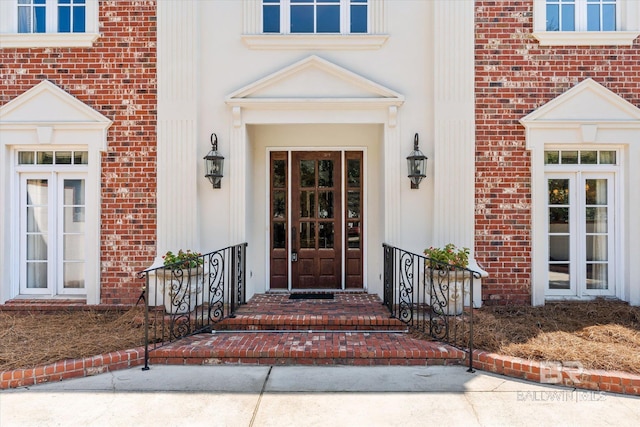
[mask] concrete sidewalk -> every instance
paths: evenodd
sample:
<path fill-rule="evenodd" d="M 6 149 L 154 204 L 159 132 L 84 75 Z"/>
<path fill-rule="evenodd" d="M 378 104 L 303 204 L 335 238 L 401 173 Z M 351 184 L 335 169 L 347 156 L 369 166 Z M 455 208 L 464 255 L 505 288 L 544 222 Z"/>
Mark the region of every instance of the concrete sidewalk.
<path fill-rule="evenodd" d="M 137 368 L 89 377 L 0 392 L 0 426 L 200 426 L 412 426 L 431 425 L 454 426 L 553 426 L 564 425 L 587 426 L 633 426 L 640 420 L 640 398 L 534 384 L 478 371 L 472 374 L 461 366 L 388 367 L 218 366 L 183 366 L 155 365 L 148 372 Z"/>

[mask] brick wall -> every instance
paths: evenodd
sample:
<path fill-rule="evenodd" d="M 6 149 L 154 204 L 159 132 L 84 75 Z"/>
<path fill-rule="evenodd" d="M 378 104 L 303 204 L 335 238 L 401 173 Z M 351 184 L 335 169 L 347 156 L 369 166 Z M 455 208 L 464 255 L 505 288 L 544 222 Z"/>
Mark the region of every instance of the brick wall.
<path fill-rule="evenodd" d="M 135 272 L 148 267 L 155 255 L 156 209 L 155 198 L 156 172 L 155 167 L 156 149 L 156 12 L 155 1 L 119 1 L 100 1 L 100 37 L 91 48 L 60 48 L 0 49 L 0 105 L 3 105 L 45 79 L 50 81 L 115 122 L 108 132 L 108 152 L 103 155 L 102 167 L 101 266 L 101 302 L 105 304 L 134 304 L 140 292 L 140 281 L 135 278 Z"/>
<path fill-rule="evenodd" d="M 541 47 L 531 34 L 533 26 L 532 0 L 526 1 L 476 1 L 476 162 L 476 253 L 478 260 L 490 274 L 483 287 L 483 298 L 487 304 L 530 303 L 531 266 L 530 156 L 525 147 L 525 131 L 517 120 L 555 98 L 586 78 L 593 79 L 636 106 L 640 106 L 640 43 L 637 38 L 633 47 L 589 47 L 581 46 Z"/>

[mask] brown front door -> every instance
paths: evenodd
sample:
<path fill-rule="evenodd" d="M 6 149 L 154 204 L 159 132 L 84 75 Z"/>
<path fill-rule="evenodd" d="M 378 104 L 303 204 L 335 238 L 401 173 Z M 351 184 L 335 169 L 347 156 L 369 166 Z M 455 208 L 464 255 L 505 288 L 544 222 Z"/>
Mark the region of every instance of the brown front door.
<path fill-rule="evenodd" d="M 344 152 L 345 166 L 341 161 L 343 153 L 339 151 L 323 152 L 308 152 L 272 152 L 270 160 L 270 247 L 271 289 L 287 289 L 289 285 L 289 271 L 291 272 L 290 285 L 292 289 L 341 289 L 344 283 L 347 288 L 362 288 L 362 187 L 361 182 L 362 152 Z M 342 186 L 347 188 L 346 201 L 343 202 Z M 345 264 L 343 274 L 343 257 Z"/>

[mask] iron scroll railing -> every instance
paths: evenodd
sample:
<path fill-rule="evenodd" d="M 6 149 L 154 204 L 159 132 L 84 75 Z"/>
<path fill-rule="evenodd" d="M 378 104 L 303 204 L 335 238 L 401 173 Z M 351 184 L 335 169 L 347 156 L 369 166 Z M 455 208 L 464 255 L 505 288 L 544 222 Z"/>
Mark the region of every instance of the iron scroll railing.
<path fill-rule="evenodd" d="M 237 308 L 246 302 L 246 254 L 247 242 L 201 255 L 188 266 L 180 262 L 139 272 L 139 277 L 145 281 L 141 297 L 145 302 L 145 365 L 143 370 L 148 370 L 149 351 L 184 337 L 203 332 L 211 331 L 212 325 L 228 317 L 233 317 Z"/>
<path fill-rule="evenodd" d="M 473 372 L 473 280 L 481 277 L 480 273 L 469 269 L 442 264 L 421 255 L 383 244 L 384 256 L 384 304 L 389 310 L 392 316 L 400 320 L 419 333 L 426 334 L 432 338 L 466 350 L 469 354 L 469 372 Z"/>

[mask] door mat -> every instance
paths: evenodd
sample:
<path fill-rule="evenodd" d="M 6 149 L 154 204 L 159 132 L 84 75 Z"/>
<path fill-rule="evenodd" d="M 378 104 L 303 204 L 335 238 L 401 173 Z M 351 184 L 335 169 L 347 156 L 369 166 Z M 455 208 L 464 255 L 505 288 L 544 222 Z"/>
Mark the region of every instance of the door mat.
<path fill-rule="evenodd" d="M 334 294 L 332 293 L 294 293 L 290 294 L 289 299 L 297 300 L 304 299 L 334 299 Z"/>

